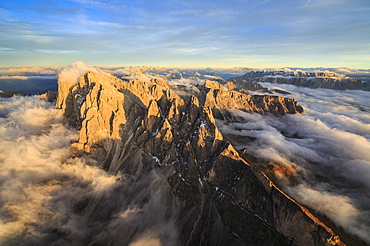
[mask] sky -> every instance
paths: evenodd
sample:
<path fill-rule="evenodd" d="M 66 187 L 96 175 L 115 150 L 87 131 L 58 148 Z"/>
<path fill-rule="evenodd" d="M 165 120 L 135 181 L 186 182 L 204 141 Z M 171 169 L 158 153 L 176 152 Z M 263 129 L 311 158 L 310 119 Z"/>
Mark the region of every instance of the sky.
<path fill-rule="evenodd" d="M 310 67 L 339 67 L 370 68 L 370 1 L 366 0 L 233 0 L 226 1 L 216 0 L 141 0 L 135 1 L 107 0 L 4 0 L 0 2 L 0 66 L 40 66 L 65 65 L 81 60 L 89 64 L 104 66 L 133 65 L 144 65 L 190 67 L 233 67 L 276 68 L 289 66 Z"/>

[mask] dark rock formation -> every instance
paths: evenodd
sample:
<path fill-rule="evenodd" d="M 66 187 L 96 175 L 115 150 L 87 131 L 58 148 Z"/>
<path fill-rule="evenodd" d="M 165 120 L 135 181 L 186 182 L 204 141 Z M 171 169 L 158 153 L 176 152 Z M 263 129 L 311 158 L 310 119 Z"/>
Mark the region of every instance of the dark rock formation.
<path fill-rule="evenodd" d="M 43 99 L 48 102 L 55 102 L 57 98 L 57 93 L 59 92 L 55 91 L 47 91 L 49 92 L 40 95 L 40 98 Z"/>
<path fill-rule="evenodd" d="M 69 123 L 77 127 L 80 132 L 79 141 L 73 144 L 71 154 L 75 156 L 88 155 L 98 161 L 101 167 L 111 173 L 122 173 L 136 180 L 141 180 L 154 170 L 165 183 L 161 188 L 164 195 L 159 198 L 166 218 L 173 218 L 178 232 L 178 245 L 344 245 L 331 230 L 276 187 L 264 174 L 251 167 L 238 153 L 229 142 L 225 141 L 215 124 L 212 108 L 217 109 L 237 108 L 247 111 L 259 112 L 298 113 L 303 109 L 292 99 L 277 97 L 256 97 L 224 89 L 219 83 L 207 83 L 199 90 L 205 93 L 201 98 L 191 96 L 187 102 L 180 97 L 161 79 L 137 79 L 122 81 L 116 78 L 94 72 L 87 72 L 81 77 L 76 85 L 60 82 L 57 106 L 62 109 Z M 139 230 L 124 231 L 126 242 Z M 99 245 L 106 243 L 92 237 L 88 243 Z M 103 207 L 105 200 L 91 202 L 98 208 Z M 115 241 L 113 237 L 109 245 L 122 245 L 122 241 Z M 100 211 L 91 209 L 93 218 Z M 162 235 L 162 243 L 166 245 L 166 235 Z M 81 210 L 87 210 L 89 206 L 82 206 Z M 99 217 L 109 218 L 110 214 Z"/>
<path fill-rule="evenodd" d="M 7 98 L 9 98 L 15 96 L 27 96 L 28 94 L 17 91 L 0 91 L 0 97 Z"/>
<path fill-rule="evenodd" d="M 254 81 L 241 80 L 233 78 L 231 78 L 229 82 L 226 83 L 228 84 L 232 83 L 234 86 L 235 90 L 237 90 L 239 91 L 243 89 L 245 90 L 256 91 L 262 91 L 268 89 L 264 87 L 258 83 Z M 269 91 L 265 91 L 267 92 Z"/>

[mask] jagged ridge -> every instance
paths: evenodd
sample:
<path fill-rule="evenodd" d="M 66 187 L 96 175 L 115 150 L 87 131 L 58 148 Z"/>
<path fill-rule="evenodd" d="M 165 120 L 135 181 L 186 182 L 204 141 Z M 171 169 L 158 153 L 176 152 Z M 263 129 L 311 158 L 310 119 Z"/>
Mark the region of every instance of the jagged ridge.
<path fill-rule="evenodd" d="M 163 206 L 170 207 L 171 214 L 176 220 L 180 244 L 187 245 L 286 245 L 290 244 L 305 245 L 342 245 L 341 240 L 326 227 L 311 218 L 309 213 L 279 190 L 261 173 L 249 166 L 229 143 L 224 141 L 214 122 L 212 108 L 225 109 L 231 107 L 257 112 L 272 112 L 277 109 L 283 113 L 291 113 L 300 112 L 299 106 L 291 100 L 286 100 L 279 97 L 267 97 L 260 102 L 245 94 L 225 90 L 216 84 L 208 85 L 203 98 L 190 97 L 187 103 L 169 88 L 165 81 L 156 79 L 121 81 L 116 78 L 90 71 L 84 74 L 76 85 L 68 86 L 63 81 L 59 81 L 60 86 L 57 107 L 62 108 L 69 123 L 80 129 L 80 140 L 72 146 L 72 155 L 89 155 L 101 162 L 101 168 L 113 173 L 120 172 L 130 175 L 140 176 L 155 168 L 167 180 L 166 197 Z M 268 106 L 278 102 L 280 106 Z"/>

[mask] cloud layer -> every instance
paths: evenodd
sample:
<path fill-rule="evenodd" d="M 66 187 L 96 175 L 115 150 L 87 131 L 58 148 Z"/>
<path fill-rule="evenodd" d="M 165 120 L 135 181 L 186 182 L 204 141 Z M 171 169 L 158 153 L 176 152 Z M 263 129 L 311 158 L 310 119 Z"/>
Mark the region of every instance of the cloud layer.
<path fill-rule="evenodd" d="M 278 88 L 290 92 L 305 109 L 305 115 L 287 115 L 283 117 L 273 117 L 254 114 L 249 114 L 238 111 L 233 112 L 238 122 L 229 123 L 218 121 L 220 132 L 246 137 L 244 141 L 239 138 L 235 140 L 235 145 L 239 148 L 246 148 L 249 154 L 269 161 L 269 165 L 283 167 L 286 172 L 281 172 L 282 168 L 275 168 L 275 175 L 279 178 L 284 190 L 298 201 L 328 216 L 338 225 L 369 243 L 370 239 L 368 232 L 370 228 L 370 115 L 368 100 L 370 93 L 361 91 L 336 91 L 330 90 L 301 88 L 290 85 L 276 85 L 265 83 L 261 84 L 270 88 Z M 253 142 L 248 137 L 256 138 Z"/>
<path fill-rule="evenodd" d="M 94 244 L 125 245 L 145 245 L 146 242 L 169 245 L 177 245 L 177 233 L 162 194 L 166 184 L 160 174 L 153 171 L 138 179 L 131 176 L 111 175 L 96 166 L 92 160 L 79 158 L 69 159 L 69 150 L 71 141 L 75 141 L 77 136 L 62 124 L 63 118 L 61 112 L 55 109 L 53 105 L 45 102 L 36 97 L 16 97 L 9 99 L 0 99 L 0 244 L 8 246 L 13 245 L 82 245 Z"/>

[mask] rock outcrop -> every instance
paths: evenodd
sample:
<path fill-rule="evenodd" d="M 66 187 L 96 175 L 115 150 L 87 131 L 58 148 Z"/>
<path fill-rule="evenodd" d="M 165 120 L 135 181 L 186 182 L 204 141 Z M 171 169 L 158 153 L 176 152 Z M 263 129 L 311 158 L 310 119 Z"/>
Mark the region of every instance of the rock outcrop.
<path fill-rule="evenodd" d="M 45 93 L 40 95 L 40 99 L 42 99 L 46 101 L 51 103 L 56 101 L 57 95 L 57 91 L 49 91 Z"/>
<path fill-rule="evenodd" d="M 252 83 L 261 82 L 265 82 L 281 84 L 289 84 L 311 88 L 313 89 L 320 88 L 339 90 L 361 90 L 370 91 L 370 84 L 363 81 L 359 79 L 353 78 L 331 72 L 306 72 L 302 71 L 282 70 L 276 70 L 274 71 L 252 71 L 245 74 L 243 76 L 230 78 L 230 81 L 234 81 L 237 83 L 247 86 Z"/>
<path fill-rule="evenodd" d="M 216 82 L 206 81 L 205 86 L 209 89 L 205 96 L 206 97 L 204 106 L 219 110 L 224 109 L 232 109 L 230 108 L 238 109 L 249 112 L 265 113 L 280 114 L 280 115 L 288 113 L 288 114 L 303 113 L 303 108 L 299 105 L 295 99 L 291 98 L 286 98 L 278 96 L 262 95 L 247 95 L 247 94 L 231 90 L 228 90 Z"/>
<path fill-rule="evenodd" d="M 251 167 L 223 137 L 216 127 L 212 109 L 238 108 L 246 111 L 259 112 L 299 113 L 303 111 L 294 100 L 277 97 L 256 97 L 225 89 L 216 82 L 208 82 L 199 90 L 205 93 L 200 97 L 190 96 L 186 102 L 179 96 L 162 79 L 135 79 L 123 81 L 111 76 L 89 71 L 84 74 L 75 85 L 60 82 L 57 107 L 62 109 L 68 122 L 79 129 L 80 134 L 78 142 L 73 144 L 71 154 L 75 156 L 87 155 L 95 159 L 107 172 L 124 174 L 138 180 L 153 170 L 167 183 L 162 189 L 164 193 L 163 208 L 167 216 L 175 219 L 179 245 L 343 245 L 339 238 L 327 227 L 276 187 L 264 174 Z M 91 239 L 90 243 L 104 243 Z M 110 245 L 121 245 L 113 240 Z M 99 199 L 95 204 L 104 203 Z M 127 235 L 128 239 L 134 235 Z"/>

